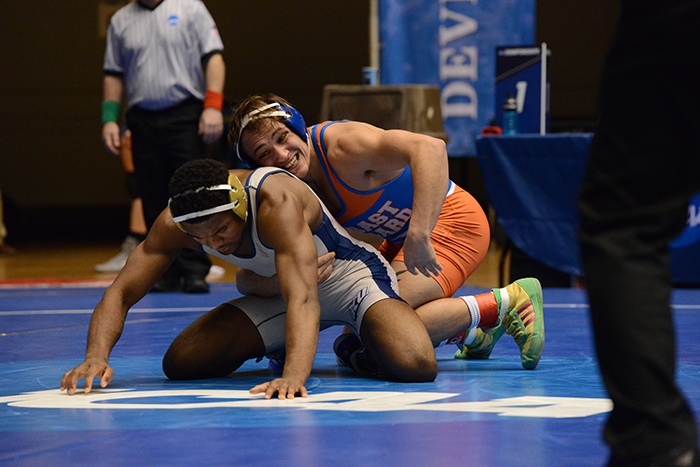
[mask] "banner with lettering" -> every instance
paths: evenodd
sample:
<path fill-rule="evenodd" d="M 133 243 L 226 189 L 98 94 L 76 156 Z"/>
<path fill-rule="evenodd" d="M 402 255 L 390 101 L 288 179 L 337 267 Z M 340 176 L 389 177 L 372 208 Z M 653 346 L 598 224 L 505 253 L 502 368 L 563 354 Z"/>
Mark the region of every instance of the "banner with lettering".
<path fill-rule="evenodd" d="M 448 154 L 452 157 L 476 156 L 474 137 L 495 118 L 495 63 L 496 47 L 506 45 L 529 45 L 535 42 L 535 0 L 383 0 L 379 0 L 379 15 L 381 48 L 380 83 L 388 85 L 411 84 L 426 84 L 439 86 L 441 90 L 441 108 L 446 133 L 449 137 Z"/>
<path fill-rule="evenodd" d="M 670 252 L 672 277 L 674 284 L 685 286 L 691 285 L 696 286 L 700 283 L 700 269 L 698 267 L 700 256 L 700 193 L 697 193 L 690 201 L 688 208 L 687 222 L 684 230 L 675 240 L 670 243 Z"/>
<path fill-rule="evenodd" d="M 700 193 L 698 193 L 689 201 L 688 212 L 686 227 L 682 233 L 674 241 L 670 243 L 670 246 L 674 248 L 682 248 L 698 242 L 700 239 Z"/>

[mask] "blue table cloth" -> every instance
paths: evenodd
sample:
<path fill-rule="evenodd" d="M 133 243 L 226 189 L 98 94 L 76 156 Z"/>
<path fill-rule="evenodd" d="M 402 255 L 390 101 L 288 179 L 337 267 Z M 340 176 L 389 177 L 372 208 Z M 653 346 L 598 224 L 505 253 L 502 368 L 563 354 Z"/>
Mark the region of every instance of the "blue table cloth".
<path fill-rule="evenodd" d="M 592 133 L 558 133 L 545 135 L 529 134 L 478 137 L 476 141 L 477 155 L 487 193 L 499 222 L 515 245 L 536 260 L 548 266 L 571 274 L 582 275 L 579 246 L 577 237 L 578 213 L 576 205 L 578 190 L 584 174 Z M 700 231 L 700 225 L 693 226 L 694 203 L 700 206 L 700 194 L 691 203 L 689 210 L 689 228 L 681 237 L 692 240 L 671 244 L 671 254 L 673 281 L 679 283 L 700 283 L 700 243 L 697 239 L 698 235 L 689 234 L 691 227 Z"/>

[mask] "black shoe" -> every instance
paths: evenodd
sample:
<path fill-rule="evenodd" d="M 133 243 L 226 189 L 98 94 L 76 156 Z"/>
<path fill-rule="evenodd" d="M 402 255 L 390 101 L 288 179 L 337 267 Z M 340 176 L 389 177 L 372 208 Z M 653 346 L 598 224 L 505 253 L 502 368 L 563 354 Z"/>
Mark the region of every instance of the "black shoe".
<path fill-rule="evenodd" d="M 156 293 L 165 292 L 177 292 L 181 291 L 181 283 L 180 278 L 170 277 L 163 276 L 157 281 L 151 289 L 150 292 L 158 292 Z"/>
<path fill-rule="evenodd" d="M 380 378 L 380 373 L 377 365 L 368 353 L 366 348 L 355 334 L 351 333 L 343 333 L 335 341 L 333 347 L 337 362 L 339 365 L 348 367 L 362 376 Z"/>
<path fill-rule="evenodd" d="M 182 290 L 186 293 L 209 293 L 209 286 L 207 282 L 203 278 L 195 276 L 189 276 L 184 278 Z"/>

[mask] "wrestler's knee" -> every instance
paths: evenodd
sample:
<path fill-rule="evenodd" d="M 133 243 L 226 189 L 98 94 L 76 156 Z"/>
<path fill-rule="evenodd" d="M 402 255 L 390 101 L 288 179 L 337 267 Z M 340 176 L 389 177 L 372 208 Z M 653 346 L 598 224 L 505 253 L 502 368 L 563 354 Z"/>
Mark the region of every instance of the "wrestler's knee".
<path fill-rule="evenodd" d="M 200 374 L 201 369 L 194 358 L 194 353 L 176 340 L 171 345 L 163 358 L 162 365 L 165 376 L 172 380 L 188 380 L 201 378 Z"/>
<path fill-rule="evenodd" d="M 363 341 L 378 364 L 381 373 L 388 379 L 405 382 L 431 382 L 437 377 L 437 363 L 432 343 L 425 327 L 415 312 L 403 302 L 396 300 L 385 300 L 376 304 L 368 311 L 363 320 L 361 333 Z"/>
<path fill-rule="evenodd" d="M 428 348 L 423 347 L 422 351 L 409 345 L 399 349 L 395 352 L 390 353 L 388 364 L 389 368 L 396 380 L 404 382 L 433 382 L 437 376 L 437 363 L 434 351 L 432 347 Z"/>
<path fill-rule="evenodd" d="M 171 352 L 170 348 L 166 353 L 163 359 L 162 364 L 162 368 L 165 375 L 168 379 L 173 380 L 180 380 L 193 379 L 186 376 L 188 373 L 181 363 L 179 356 L 175 352 Z"/>
<path fill-rule="evenodd" d="M 169 347 L 163 359 L 163 371 L 169 379 L 178 380 L 223 377 L 234 371 L 247 359 L 262 353 L 264 349 L 261 343 L 253 339 L 260 339 L 254 327 L 240 311 L 230 305 L 224 304 L 199 318 L 180 333 Z"/>

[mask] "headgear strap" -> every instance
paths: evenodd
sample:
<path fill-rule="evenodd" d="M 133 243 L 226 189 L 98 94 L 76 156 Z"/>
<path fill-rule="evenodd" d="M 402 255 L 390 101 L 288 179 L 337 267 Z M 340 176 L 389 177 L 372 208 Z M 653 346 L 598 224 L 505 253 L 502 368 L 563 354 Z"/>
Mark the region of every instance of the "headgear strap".
<path fill-rule="evenodd" d="M 185 191 L 174 196 L 168 202 L 169 207 L 174 198 L 189 194 L 198 193 L 202 191 L 230 191 L 230 203 L 174 217 L 173 220 L 178 226 L 182 230 L 181 222 L 225 211 L 230 209 L 245 222 L 247 218 L 247 198 L 243 187 L 239 179 L 234 174 L 229 174 L 229 184 L 221 184 L 208 187 L 202 187 L 195 189 Z"/>

